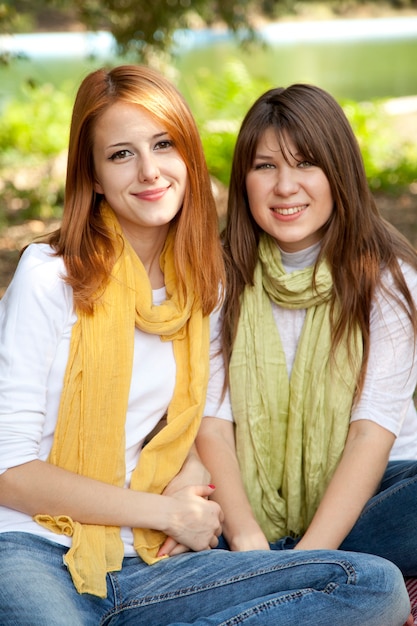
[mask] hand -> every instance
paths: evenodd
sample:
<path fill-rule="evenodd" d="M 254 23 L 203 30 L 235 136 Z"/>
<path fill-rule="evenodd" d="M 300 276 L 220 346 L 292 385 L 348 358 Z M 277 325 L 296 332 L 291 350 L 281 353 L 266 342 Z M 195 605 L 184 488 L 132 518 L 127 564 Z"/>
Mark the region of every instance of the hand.
<path fill-rule="evenodd" d="M 222 531 L 223 514 L 218 504 L 207 499 L 213 491 L 213 486 L 188 486 L 167 497 L 171 500 L 170 514 L 165 532 L 168 536 L 178 544 L 194 551 L 199 551 L 214 548 L 218 545 L 218 537 Z M 184 551 L 183 547 L 178 549 Z"/>
<path fill-rule="evenodd" d="M 413 626 L 415 622 L 414 623 L 414 618 L 412 614 L 410 614 L 404 626 Z"/>
<path fill-rule="evenodd" d="M 162 495 L 170 496 L 181 490 L 184 486 L 201 484 L 204 485 L 210 483 L 210 474 L 202 463 L 194 446 L 193 445 L 180 471 L 170 482 L 164 490 Z M 174 556 L 189 551 L 188 547 L 175 541 L 172 537 L 168 537 L 158 552 L 158 556 Z"/>
<path fill-rule="evenodd" d="M 231 551 L 269 550 L 270 550 L 270 545 L 259 525 L 253 517 L 246 517 L 245 520 L 240 523 L 238 529 L 233 533 L 229 534 L 230 530 L 227 533 L 227 524 L 225 524 L 224 533 L 225 537 L 228 542 Z"/>

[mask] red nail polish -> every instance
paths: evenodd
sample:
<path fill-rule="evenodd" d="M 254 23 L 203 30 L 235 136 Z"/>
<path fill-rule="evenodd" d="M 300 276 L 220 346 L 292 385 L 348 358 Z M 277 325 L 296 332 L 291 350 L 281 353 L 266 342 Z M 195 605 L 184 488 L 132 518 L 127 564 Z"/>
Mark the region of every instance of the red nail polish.
<path fill-rule="evenodd" d="M 211 489 L 215 489 L 215 485 L 210 484 L 208 485 Z"/>

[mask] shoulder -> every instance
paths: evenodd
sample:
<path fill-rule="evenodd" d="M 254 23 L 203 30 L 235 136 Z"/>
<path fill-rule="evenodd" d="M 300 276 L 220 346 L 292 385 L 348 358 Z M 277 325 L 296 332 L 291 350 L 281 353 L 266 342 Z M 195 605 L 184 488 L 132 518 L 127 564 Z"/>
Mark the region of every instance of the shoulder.
<path fill-rule="evenodd" d="M 411 290 L 416 288 L 417 283 L 417 269 L 404 261 L 400 260 L 400 267 L 408 286 Z"/>
<path fill-rule="evenodd" d="M 417 291 L 417 268 L 402 260 L 403 259 L 398 259 L 399 267 L 409 290 L 414 295 L 414 299 L 416 299 Z M 398 290 L 391 270 L 382 270 L 381 279 L 381 286 L 377 291 L 377 295 L 387 291 L 393 293 L 394 296 L 398 296 Z"/>
<path fill-rule="evenodd" d="M 54 279 L 59 280 L 64 278 L 66 273 L 65 269 L 65 265 L 62 258 L 56 255 L 52 247 L 47 244 L 30 244 L 22 254 L 13 279 L 22 282 L 27 282 L 36 281 L 36 283 L 43 282 L 49 282 Z"/>
<path fill-rule="evenodd" d="M 376 290 L 374 295 L 370 319 L 372 328 L 381 324 L 386 328 L 394 323 L 398 323 L 400 328 L 404 328 L 404 324 L 408 325 L 409 318 L 407 311 L 409 308 L 404 296 L 399 289 L 390 270 L 382 270 L 381 282 Z M 399 266 L 410 294 L 414 302 L 414 305 L 417 309 L 417 270 L 409 264 L 399 259 Z M 400 302 L 404 306 L 398 306 Z"/>
<path fill-rule="evenodd" d="M 24 251 L 19 262 L 19 266 L 23 266 L 27 269 L 31 268 L 48 267 L 51 271 L 60 267 L 61 271 L 65 268 L 62 257 L 56 255 L 55 251 L 49 244 L 43 243 L 35 244 L 37 243 L 31 243 Z"/>
<path fill-rule="evenodd" d="M 72 304 L 72 290 L 65 282 L 66 269 L 63 259 L 55 254 L 53 249 L 47 244 L 30 244 L 22 254 L 11 282 L 1 302 L 5 304 L 13 301 L 22 306 L 29 307 L 35 300 L 47 302 L 53 300 L 57 302 L 62 301 L 62 306 Z"/>

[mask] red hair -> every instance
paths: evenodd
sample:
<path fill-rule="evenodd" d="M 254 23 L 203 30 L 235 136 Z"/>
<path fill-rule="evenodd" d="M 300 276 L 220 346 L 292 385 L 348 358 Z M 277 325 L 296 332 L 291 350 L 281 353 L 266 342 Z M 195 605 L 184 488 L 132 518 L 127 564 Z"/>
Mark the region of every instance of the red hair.
<path fill-rule="evenodd" d="M 114 244 L 102 220 L 99 209 L 102 196 L 94 191 L 93 141 L 95 124 L 110 106 L 119 101 L 137 105 L 165 126 L 186 166 L 188 177 L 183 205 L 175 220 L 175 256 L 179 290 L 185 294 L 190 277 L 195 295 L 204 313 L 209 314 L 218 304 L 219 285 L 224 283 L 223 265 L 218 233 L 218 219 L 209 175 L 197 126 L 188 105 L 175 87 L 159 73 L 147 67 L 136 65 L 123 65 L 109 70 L 101 69 L 93 72 L 84 79 L 79 88 L 73 110 L 70 133 L 64 210 L 61 227 L 47 240 L 63 258 L 67 269 L 67 281 L 73 288 L 75 305 L 80 309 L 92 312 L 96 291 L 105 286 L 115 261 Z"/>

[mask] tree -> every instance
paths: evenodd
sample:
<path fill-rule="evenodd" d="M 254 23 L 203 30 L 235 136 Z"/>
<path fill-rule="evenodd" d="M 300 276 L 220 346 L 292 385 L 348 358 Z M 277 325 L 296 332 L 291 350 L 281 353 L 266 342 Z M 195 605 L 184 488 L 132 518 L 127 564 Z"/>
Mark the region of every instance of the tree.
<path fill-rule="evenodd" d="M 119 46 L 121 53 L 133 52 L 140 57 L 146 57 L 153 51 L 166 51 L 171 47 L 173 34 L 176 29 L 188 28 L 197 24 L 211 26 L 216 23 L 222 23 L 234 32 L 245 32 L 246 39 L 253 36 L 250 20 L 252 0 L 92 0 L 73 0 L 72 5 L 76 9 L 81 21 L 93 30 L 103 28 L 112 32 Z M 61 0 L 61 4 L 66 4 L 68 0 Z M 58 0 L 49 0 L 53 3 Z"/>
<path fill-rule="evenodd" d="M 222 24 L 239 36 L 241 42 L 251 41 L 256 36 L 252 17 L 262 15 L 268 18 L 276 19 L 285 14 L 296 14 L 299 9 L 304 11 L 307 5 L 326 4 L 336 12 L 340 14 L 358 4 L 363 4 L 365 0 L 305 0 L 301 2 L 297 0 L 35 0 L 0 0 L 0 32 L 12 32 L 36 30 L 45 15 L 60 17 L 62 26 L 65 27 L 65 19 L 72 22 L 76 20 L 91 30 L 103 29 L 112 32 L 122 54 L 132 52 L 140 60 L 146 60 L 154 52 L 165 52 L 170 51 L 174 30 L 198 26 L 212 26 L 216 24 Z M 387 3 L 396 8 L 409 8 L 417 6 L 417 0 L 388 0 Z"/>

